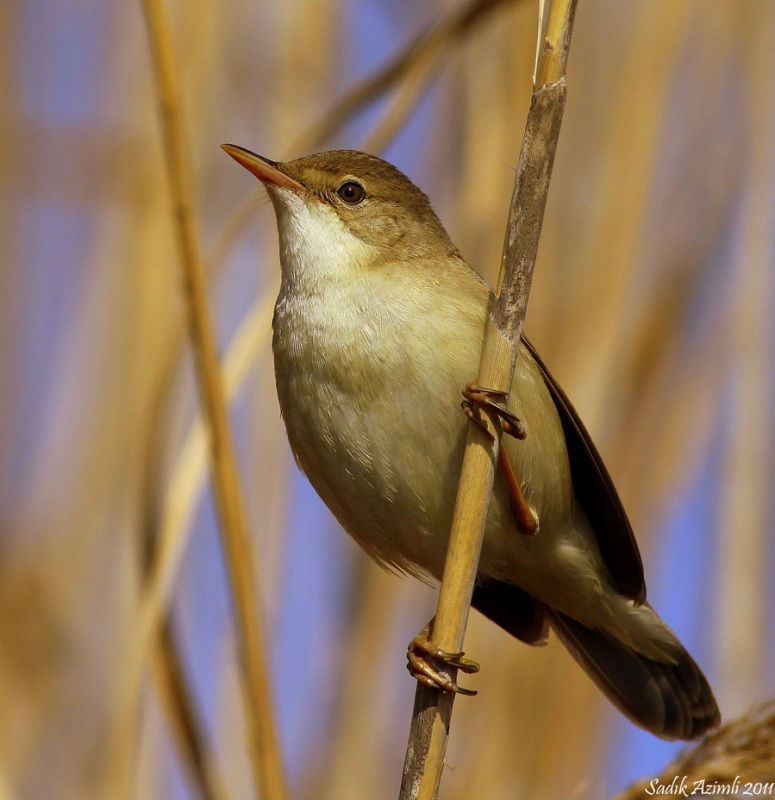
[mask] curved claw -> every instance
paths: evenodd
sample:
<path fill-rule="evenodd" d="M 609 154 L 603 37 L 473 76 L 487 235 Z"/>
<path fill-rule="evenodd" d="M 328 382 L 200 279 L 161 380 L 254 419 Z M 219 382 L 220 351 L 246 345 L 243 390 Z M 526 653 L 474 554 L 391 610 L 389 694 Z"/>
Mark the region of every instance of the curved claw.
<path fill-rule="evenodd" d="M 479 413 L 479 408 L 485 408 L 491 411 L 500 418 L 503 433 L 521 440 L 525 439 L 527 434 L 519 418 L 504 407 L 498 404 L 505 402 L 508 396 L 508 392 L 479 386 L 473 383 L 468 383 L 462 392 L 464 399 L 460 405 L 467 417 L 481 428 L 488 436 L 493 437 Z"/>
<path fill-rule="evenodd" d="M 416 655 L 419 652 L 426 656 L 443 662 L 448 665 L 470 674 L 477 673 L 480 669 L 480 665 L 476 662 L 470 659 L 464 657 L 464 652 L 448 652 L 443 650 L 431 642 L 426 634 L 422 632 L 415 637 L 410 644 L 407 652 L 410 652 Z"/>
<path fill-rule="evenodd" d="M 467 696 L 477 695 L 476 691 L 462 688 L 458 684 L 429 663 L 428 659 L 440 662 L 468 674 L 478 673 L 480 667 L 478 663 L 465 657 L 463 652 L 451 653 L 442 650 L 432 643 L 424 633 L 420 633 L 412 641 L 407 650 L 407 669 L 414 678 L 424 685 L 444 691 L 456 693 Z"/>

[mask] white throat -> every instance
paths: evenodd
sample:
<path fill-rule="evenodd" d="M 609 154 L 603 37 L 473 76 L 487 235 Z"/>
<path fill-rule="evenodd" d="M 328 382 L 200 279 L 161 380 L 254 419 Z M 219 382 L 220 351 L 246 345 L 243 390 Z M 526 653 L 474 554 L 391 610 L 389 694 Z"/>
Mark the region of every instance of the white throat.
<path fill-rule="evenodd" d="M 271 186 L 270 191 L 276 212 L 278 225 L 283 288 L 284 292 L 316 294 L 343 281 L 351 282 L 355 274 L 359 272 L 374 259 L 378 252 L 377 248 L 366 244 L 352 234 L 335 211 L 324 202 L 312 196 L 302 196 L 291 190 Z"/>

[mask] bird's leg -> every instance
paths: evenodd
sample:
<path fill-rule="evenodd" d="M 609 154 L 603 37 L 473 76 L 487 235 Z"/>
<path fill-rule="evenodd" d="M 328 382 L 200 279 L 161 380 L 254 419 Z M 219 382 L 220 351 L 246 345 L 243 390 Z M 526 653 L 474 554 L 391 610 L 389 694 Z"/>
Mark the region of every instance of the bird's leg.
<path fill-rule="evenodd" d="M 432 643 L 429 638 L 433 627 L 435 617 L 425 627 L 410 643 L 407 650 L 407 669 L 414 678 L 424 685 L 447 692 L 453 692 L 468 696 L 474 696 L 478 692 L 459 687 L 456 682 L 444 674 L 429 662 L 437 662 L 469 674 L 478 672 L 480 668 L 478 663 L 470 659 L 464 658 L 464 652 L 451 653 L 442 650 Z"/>
<path fill-rule="evenodd" d="M 464 400 L 461 405 L 467 417 L 480 427 L 488 436 L 492 436 L 480 415 L 479 409 L 483 407 L 489 409 L 501 419 L 503 433 L 521 440 L 526 439 L 526 432 L 519 419 L 500 404 L 506 400 L 508 393 L 502 391 L 481 387 L 469 382 L 463 391 Z M 499 452 L 499 461 L 508 485 L 513 513 L 519 532 L 527 536 L 535 535 L 539 528 L 538 516 L 525 499 L 519 483 L 505 451 L 501 448 Z"/>
<path fill-rule="evenodd" d="M 505 450 L 501 448 L 499 452 L 499 465 L 506 479 L 509 490 L 511 508 L 514 516 L 518 531 L 525 536 L 533 536 L 539 532 L 539 519 L 537 513 L 527 502 L 521 488 Z"/>
<path fill-rule="evenodd" d="M 462 392 L 464 399 L 460 405 L 468 418 L 482 429 L 487 435 L 491 437 L 484 421 L 481 417 L 480 409 L 484 408 L 491 411 L 500 418 L 503 433 L 521 440 L 526 438 L 526 432 L 519 419 L 501 404 L 508 398 L 508 392 L 482 387 L 472 383 L 468 383 Z"/>

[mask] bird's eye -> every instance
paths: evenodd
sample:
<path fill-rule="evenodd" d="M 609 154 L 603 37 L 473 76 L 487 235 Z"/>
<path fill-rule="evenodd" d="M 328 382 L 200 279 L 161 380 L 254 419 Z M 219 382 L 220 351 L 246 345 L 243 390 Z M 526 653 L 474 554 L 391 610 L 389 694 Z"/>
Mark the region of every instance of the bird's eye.
<path fill-rule="evenodd" d="M 359 183 L 355 181 L 347 181 L 338 188 L 337 193 L 338 197 L 347 204 L 352 205 L 356 205 L 364 200 L 366 193 L 364 187 Z"/>

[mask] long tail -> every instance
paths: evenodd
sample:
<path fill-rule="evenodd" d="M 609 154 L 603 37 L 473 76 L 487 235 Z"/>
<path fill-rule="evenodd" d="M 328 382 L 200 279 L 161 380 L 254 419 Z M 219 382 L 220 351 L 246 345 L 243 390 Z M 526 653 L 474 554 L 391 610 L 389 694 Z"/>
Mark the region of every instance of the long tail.
<path fill-rule="evenodd" d="M 648 658 L 602 632 L 588 627 L 554 610 L 546 608 L 545 612 L 551 626 L 575 659 L 617 708 L 635 723 L 663 739 L 694 740 L 720 723 L 720 714 L 710 686 L 696 663 L 677 641 L 674 654 L 675 663 L 666 663 Z"/>

